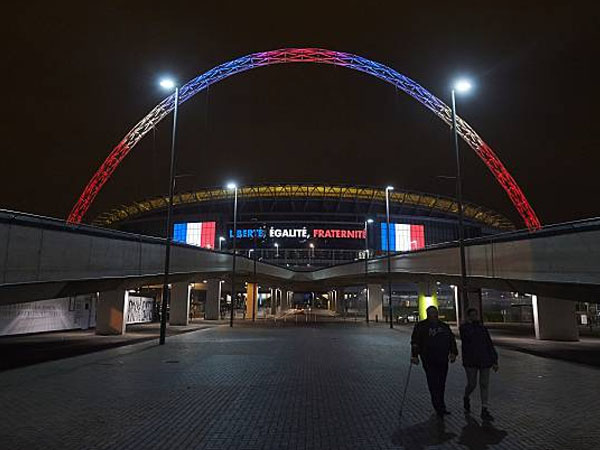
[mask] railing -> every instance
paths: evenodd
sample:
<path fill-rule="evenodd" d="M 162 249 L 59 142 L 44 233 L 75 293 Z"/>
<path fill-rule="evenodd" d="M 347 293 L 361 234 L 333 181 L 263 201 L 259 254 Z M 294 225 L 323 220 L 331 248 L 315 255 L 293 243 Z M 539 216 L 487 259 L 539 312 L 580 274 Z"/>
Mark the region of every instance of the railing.
<path fill-rule="evenodd" d="M 332 249 L 291 249 L 287 248 L 273 249 L 266 249 L 241 249 L 236 252 L 247 257 L 258 261 L 281 265 L 288 267 L 296 266 L 313 267 L 321 267 L 357 261 L 364 260 L 366 252 L 362 250 Z"/>

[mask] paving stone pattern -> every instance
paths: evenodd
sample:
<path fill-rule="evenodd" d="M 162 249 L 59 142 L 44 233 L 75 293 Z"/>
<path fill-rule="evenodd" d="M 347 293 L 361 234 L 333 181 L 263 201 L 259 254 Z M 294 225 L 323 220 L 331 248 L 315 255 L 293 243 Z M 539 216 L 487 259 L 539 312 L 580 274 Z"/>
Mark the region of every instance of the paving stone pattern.
<path fill-rule="evenodd" d="M 218 327 L 169 338 L 166 346 L 144 343 L 0 373 L 0 449 L 393 449 L 457 448 L 464 449 L 600 449 L 600 433 L 596 418 L 600 417 L 600 369 L 499 349 L 501 372 L 492 376 L 491 403 L 496 422 L 483 425 L 476 414 L 466 418 L 462 412 L 463 369 L 458 363 L 450 367 L 446 400 L 453 414 L 442 422 L 432 416 L 422 367 L 413 367 L 402 425 L 399 421 L 399 408 L 408 368 L 408 329 L 397 330 L 348 324 L 288 327 Z M 474 409 L 478 410 L 478 395 L 474 395 Z"/>

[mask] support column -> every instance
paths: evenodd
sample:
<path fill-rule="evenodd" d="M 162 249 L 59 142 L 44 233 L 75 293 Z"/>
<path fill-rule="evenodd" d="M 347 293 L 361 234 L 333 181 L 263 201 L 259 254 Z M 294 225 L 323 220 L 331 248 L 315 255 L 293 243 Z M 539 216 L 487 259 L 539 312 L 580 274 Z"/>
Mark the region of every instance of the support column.
<path fill-rule="evenodd" d="M 276 316 L 277 312 L 278 306 L 280 302 L 280 290 L 276 288 L 271 288 L 270 292 L 271 292 L 270 302 L 271 310 L 271 314 Z"/>
<path fill-rule="evenodd" d="M 120 335 L 125 334 L 128 302 L 128 291 L 122 290 L 109 291 L 101 292 L 97 304 L 96 333 L 100 335 Z"/>
<path fill-rule="evenodd" d="M 383 312 L 383 296 L 382 285 L 378 284 L 367 284 L 368 307 L 369 321 L 384 321 Z"/>
<path fill-rule="evenodd" d="M 429 283 L 418 283 L 418 300 L 419 320 L 423 320 L 426 319 L 426 309 L 430 306 L 439 307 L 435 284 Z"/>
<path fill-rule="evenodd" d="M 479 314 L 479 320 L 483 321 L 482 290 L 477 288 L 472 288 L 467 291 L 466 300 L 466 304 L 462 305 L 461 299 L 459 295 L 459 288 L 454 285 L 455 307 L 457 325 L 463 323 L 466 319 L 466 311 L 470 308 L 476 308 Z"/>
<path fill-rule="evenodd" d="M 576 316 L 576 302 L 573 301 L 532 295 L 532 302 L 535 332 L 536 339 L 545 340 L 575 341 L 579 341 L 579 334 Z"/>
<path fill-rule="evenodd" d="M 281 302 L 281 306 L 282 312 L 286 311 L 292 307 L 293 293 L 294 292 L 289 290 L 285 289 L 282 292 Z"/>
<path fill-rule="evenodd" d="M 335 303 L 335 311 L 342 314 L 345 313 L 345 303 L 346 303 L 344 299 L 344 289 L 336 289 L 335 291 L 334 289 Z"/>
<path fill-rule="evenodd" d="M 249 282 L 247 284 L 246 309 L 246 313 L 245 318 L 249 320 L 253 320 L 256 318 L 257 308 L 258 288 L 258 284 Z"/>
<path fill-rule="evenodd" d="M 171 287 L 170 303 L 169 324 L 177 326 L 187 326 L 189 322 L 190 301 L 191 295 L 191 287 L 189 283 L 185 282 L 181 282 L 179 283 L 173 283 Z"/>
<path fill-rule="evenodd" d="M 220 310 L 221 288 L 222 284 L 220 279 L 212 279 L 207 281 L 207 289 L 205 307 L 205 320 L 216 320 L 220 319 Z"/>

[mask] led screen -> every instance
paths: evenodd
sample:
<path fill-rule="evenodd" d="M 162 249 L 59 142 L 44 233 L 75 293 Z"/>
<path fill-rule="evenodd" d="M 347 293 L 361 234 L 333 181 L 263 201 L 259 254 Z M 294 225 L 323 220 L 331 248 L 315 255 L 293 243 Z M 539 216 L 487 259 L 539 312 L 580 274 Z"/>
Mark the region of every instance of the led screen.
<path fill-rule="evenodd" d="M 184 243 L 210 249 L 213 249 L 215 245 L 216 222 L 212 221 L 213 222 L 199 222 L 175 223 L 174 228 L 173 241 Z"/>
<path fill-rule="evenodd" d="M 425 247 L 425 234 L 423 225 L 419 225 L 390 223 L 390 251 L 408 251 L 420 249 Z M 388 242 L 387 223 L 383 222 L 381 224 L 381 249 L 387 251 L 388 247 Z"/>

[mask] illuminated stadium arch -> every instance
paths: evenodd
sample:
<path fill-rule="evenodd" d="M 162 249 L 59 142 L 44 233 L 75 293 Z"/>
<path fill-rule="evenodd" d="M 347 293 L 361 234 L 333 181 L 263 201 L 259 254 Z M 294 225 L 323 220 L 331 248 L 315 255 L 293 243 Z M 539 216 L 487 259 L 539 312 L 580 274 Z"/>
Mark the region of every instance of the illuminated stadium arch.
<path fill-rule="evenodd" d="M 447 124 L 451 126 L 451 109 L 440 100 L 413 80 L 384 65 L 353 54 L 322 49 L 310 48 L 291 48 L 255 53 L 221 64 L 191 80 L 180 88 L 180 103 L 183 103 L 207 87 L 232 75 L 252 69 L 275 64 L 292 63 L 315 63 L 335 65 L 352 69 L 372 75 L 394 85 L 423 104 Z M 121 162 L 139 141 L 166 116 L 174 109 L 174 93 L 161 102 L 144 117 L 115 147 L 90 180 L 68 216 L 68 223 L 80 223 L 96 196 Z M 529 230 L 535 230 L 541 227 L 540 221 L 521 189 L 494 152 L 464 120 L 457 116 L 457 128 L 461 137 L 483 161 L 507 194 Z"/>

